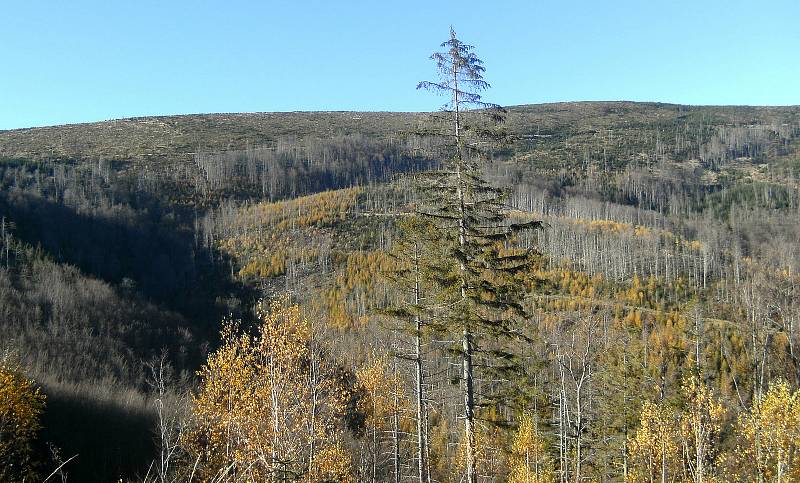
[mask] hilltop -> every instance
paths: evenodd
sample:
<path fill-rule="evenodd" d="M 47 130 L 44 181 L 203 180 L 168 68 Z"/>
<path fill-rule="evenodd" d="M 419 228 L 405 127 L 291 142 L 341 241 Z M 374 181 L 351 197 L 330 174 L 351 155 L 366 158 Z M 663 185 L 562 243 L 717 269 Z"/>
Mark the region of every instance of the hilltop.
<path fill-rule="evenodd" d="M 381 112 L 286 112 L 282 113 L 258 113 L 204 114 L 142 117 L 78 124 L 0 131 L 0 157 L 27 159 L 63 159 L 156 160 L 177 161 L 186 160 L 198 151 L 216 151 L 238 149 L 265 144 L 283 136 L 308 137 L 325 137 L 358 133 L 367 136 L 387 137 L 415 132 L 426 113 Z M 613 129 L 621 132 L 639 129 L 666 129 L 682 123 L 713 125 L 742 126 L 757 124 L 797 124 L 800 120 L 800 107 L 718 106 L 689 106 L 657 103 L 588 101 L 508 106 L 508 124 L 512 133 L 526 139 L 544 136 L 578 136 Z"/>

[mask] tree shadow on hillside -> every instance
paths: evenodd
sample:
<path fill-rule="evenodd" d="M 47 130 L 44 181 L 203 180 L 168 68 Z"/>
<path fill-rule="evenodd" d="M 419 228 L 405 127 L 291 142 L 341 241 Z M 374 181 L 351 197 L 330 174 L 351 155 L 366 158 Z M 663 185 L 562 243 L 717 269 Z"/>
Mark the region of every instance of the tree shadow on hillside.
<path fill-rule="evenodd" d="M 79 386 L 59 385 L 55 387 L 44 385 L 44 391 L 47 395 L 46 409 L 43 416 L 43 428 L 40 439 L 58 446 L 62 461 L 76 455 L 75 459 L 65 465 L 64 469 L 70 481 L 93 482 L 106 482 L 143 476 L 156 456 L 156 447 L 153 432 L 156 422 L 153 412 L 147 410 L 146 401 L 133 391 L 129 391 L 130 399 L 109 399 L 98 394 L 82 394 L 75 389 L 85 389 L 84 385 Z"/>
<path fill-rule="evenodd" d="M 21 192 L 0 195 L 0 211 L 16 223 L 15 236 L 28 244 L 41 247 L 54 261 L 77 266 L 83 273 L 140 294 L 163 307 L 177 312 L 196 323 L 216 325 L 220 317 L 236 309 L 236 303 L 226 303 L 248 293 L 242 286 L 232 281 L 222 264 L 215 262 L 219 257 L 202 244 L 196 243 L 194 235 L 175 212 L 162 209 L 155 200 L 149 201 L 147 210 L 135 211 L 128 207 L 98 208 L 88 214 L 48 199 Z"/>

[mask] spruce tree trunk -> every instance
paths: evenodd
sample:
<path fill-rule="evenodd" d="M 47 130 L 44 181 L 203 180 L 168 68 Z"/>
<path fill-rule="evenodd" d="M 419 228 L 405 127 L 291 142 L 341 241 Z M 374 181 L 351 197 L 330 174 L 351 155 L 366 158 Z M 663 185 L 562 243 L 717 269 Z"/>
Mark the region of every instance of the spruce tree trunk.
<path fill-rule="evenodd" d="M 472 336 L 469 330 L 465 328 L 463 335 L 463 370 L 464 386 L 465 408 L 465 437 L 467 446 L 466 451 L 467 483 L 477 483 L 477 479 L 475 455 L 474 405 L 473 378 L 472 355 Z"/>
<path fill-rule="evenodd" d="M 462 364 L 462 376 L 464 384 L 465 420 L 465 431 L 467 483 L 477 483 L 477 476 L 475 456 L 474 401 L 474 387 L 472 353 L 473 349 L 473 335 L 471 331 L 469 320 L 462 320 L 464 326 L 462 340 L 463 359 Z M 457 168 L 457 193 L 459 200 L 460 213 L 459 226 L 459 244 L 463 252 L 466 241 L 465 210 L 464 195 L 462 187 L 461 162 L 460 153 Z M 468 304 L 466 276 L 466 268 L 463 260 L 460 265 L 461 279 L 461 300 L 464 305 Z M 466 313 L 464 317 L 470 317 Z"/>

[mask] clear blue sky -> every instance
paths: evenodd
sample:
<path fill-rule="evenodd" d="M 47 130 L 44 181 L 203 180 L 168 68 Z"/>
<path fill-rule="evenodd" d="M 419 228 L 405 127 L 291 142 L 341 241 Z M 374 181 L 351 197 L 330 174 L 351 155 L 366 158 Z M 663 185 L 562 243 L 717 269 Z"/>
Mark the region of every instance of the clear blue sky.
<path fill-rule="evenodd" d="M 447 36 L 451 23 L 463 40 L 475 45 L 487 68 L 486 78 L 494 85 L 486 99 L 505 105 L 576 100 L 629 100 L 705 104 L 800 104 L 800 0 L 695 0 L 687 1 L 629 0 L 412 1 L 369 0 L 359 1 L 119 1 L 5 0 L 0 9 L 0 129 L 91 121 L 134 116 L 210 112 L 314 110 L 437 110 L 441 101 L 414 89 L 417 81 L 434 77 L 434 64 L 426 58 Z"/>

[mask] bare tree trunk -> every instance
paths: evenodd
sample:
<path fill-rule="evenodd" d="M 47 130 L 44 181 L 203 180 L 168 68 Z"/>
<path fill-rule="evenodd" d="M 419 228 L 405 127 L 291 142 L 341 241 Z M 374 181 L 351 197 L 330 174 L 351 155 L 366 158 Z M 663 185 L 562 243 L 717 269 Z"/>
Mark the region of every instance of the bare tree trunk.
<path fill-rule="evenodd" d="M 623 481 L 629 481 L 628 474 L 628 449 L 627 445 L 629 432 L 628 427 L 627 411 L 628 405 L 628 376 L 627 365 L 628 363 L 627 356 L 629 349 L 628 339 L 626 336 L 625 341 L 625 348 L 623 352 L 623 385 L 624 389 L 623 402 L 623 441 L 622 447 L 623 469 Z"/>
<path fill-rule="evenodd" d="M 701 351 L 701 329 L 700 325 L 701 321 L 701 316 L 699 312 L 699 308 L 695 307 L 694 319 L 695 339 L 695 359 L 696 367 L 698 375 L 702 374 Z"/>
<path fill-rule="evenodd" d="M 800 386 L 800 357 L 797 352 L 795 341 L 795 317 L 793 314 L 789 319 L 788 334 L 789 354 L 794 366 L 795 374 L 796 385 Z"/>
<path fill-rule="evenodd" d="M 397 388 L 395 388 L 394 395 L 393 422 L 393 458 L 394 480 L 395 483 L 400 483 L 400 459 L 399 436 L 399 418 L 398 399 Z M 396 366 L 395 369 L 395 384 L 397 380 Z"/>
<path fill-rule="evenodd" d="M 270 481 L 276 481 L 276 473 L 278 458 L 277 449 L 279 445 L 278 439 L 281 434 L 280 425 L 280 408 L 281 399 L 279 396 L 276 382 L 275 367 L 274 359 L 270 358 L 269 363 L 270 376 L 269 378 L 272 409 L 272 421 L 273 429 L 271 454 L 270 455 L 271 460 L 269 464 L 270 477 Z"/>
<path fill-rule="evenodd" d="M 568 479 L 568 467 L 567 463 L 568 451 L 568 441 L 567 437 L 568 427 L 567 423 L 566 398 L 565 372 L 563 364 L 559 363 L 558 367 L 560 373 L 559 402 L 559 455 L 560 477 L 560 482 L 565 483 Z"/>
<path fill-rule="evenodd" d="M 312 400 L 310 420 L 309 430 L 310 448 L 309 446 L 308 466 L 309 470 L 307 474 L 307 481 L 310 483 L 312 474 L 311 470 L 314 464 L 315 453 L 316 429 L 317 394 L 317 387 L 316 383 L 317 379 L 316 362 L 316 357 L 312 351 L 312 359 L 309 365 L 309 373 L 312 390 Z"/>
<path fill-rule="evenodd" d="M 583 416 L 580 386 L 578 386 L 576 393 L 576 427 L 575 444 L 574 481 L 581 481 L 582 463 L 582 444 L 583 446 L 582 435 Z"/>
<path fill-rule="evenodd" d="M 427 425 L 425 424 L 426 418 L 425 414 L 423 389 L 424 379 L 421 344 L 422 334 L 422 322 L 419 316 L 415 316 L 415 355 L 416 377 L 416 399 L 417 439 L 418 475 L 420 483 L 428 481 L 425 477 L 427 442 Z M 417 307 L 420 302 L 419 259 L 418 246 L 415 242 L 414 247 L 415 281 L 414 294 L 414 302 Z"/>
<path fill-rule="evenodd" d="M 425 440 L 426 442 L 424 454 L 425 458 L 425 479 L 427 483 L 429 483 L 432 481 L 431 476 L 431 465 L 430 446 L 427 442 L 429 441 L 429 430 L 430 426 L 429 423 L 429 419 L 427 410 L 423 413 L 424 419 Z"/>
<path fill-rule="evenodd" d="M 372 427 L 372 465 L 371 469 L 372 475 L 372 483 L 377 483 L 377 464 L 378 450 L 377 431 L 376 422 L 373 422 Z M 376 409 L 376 404 L 373 397 L 373 414 L 377 414 Z"/>
<path fill-rule="evenodd" d="M 420 482 L 426 482 L 425 474 L 427 438 L 424 411 L 423 380 L 424 376 L 423 372 L 421 350 L 421 322 L 418 316 L 416 322 L 415 364 L 416 368 L 417 424 L 417 440 L 418 446 L 417 450 L 418 462 L 418 474 Z"/>

